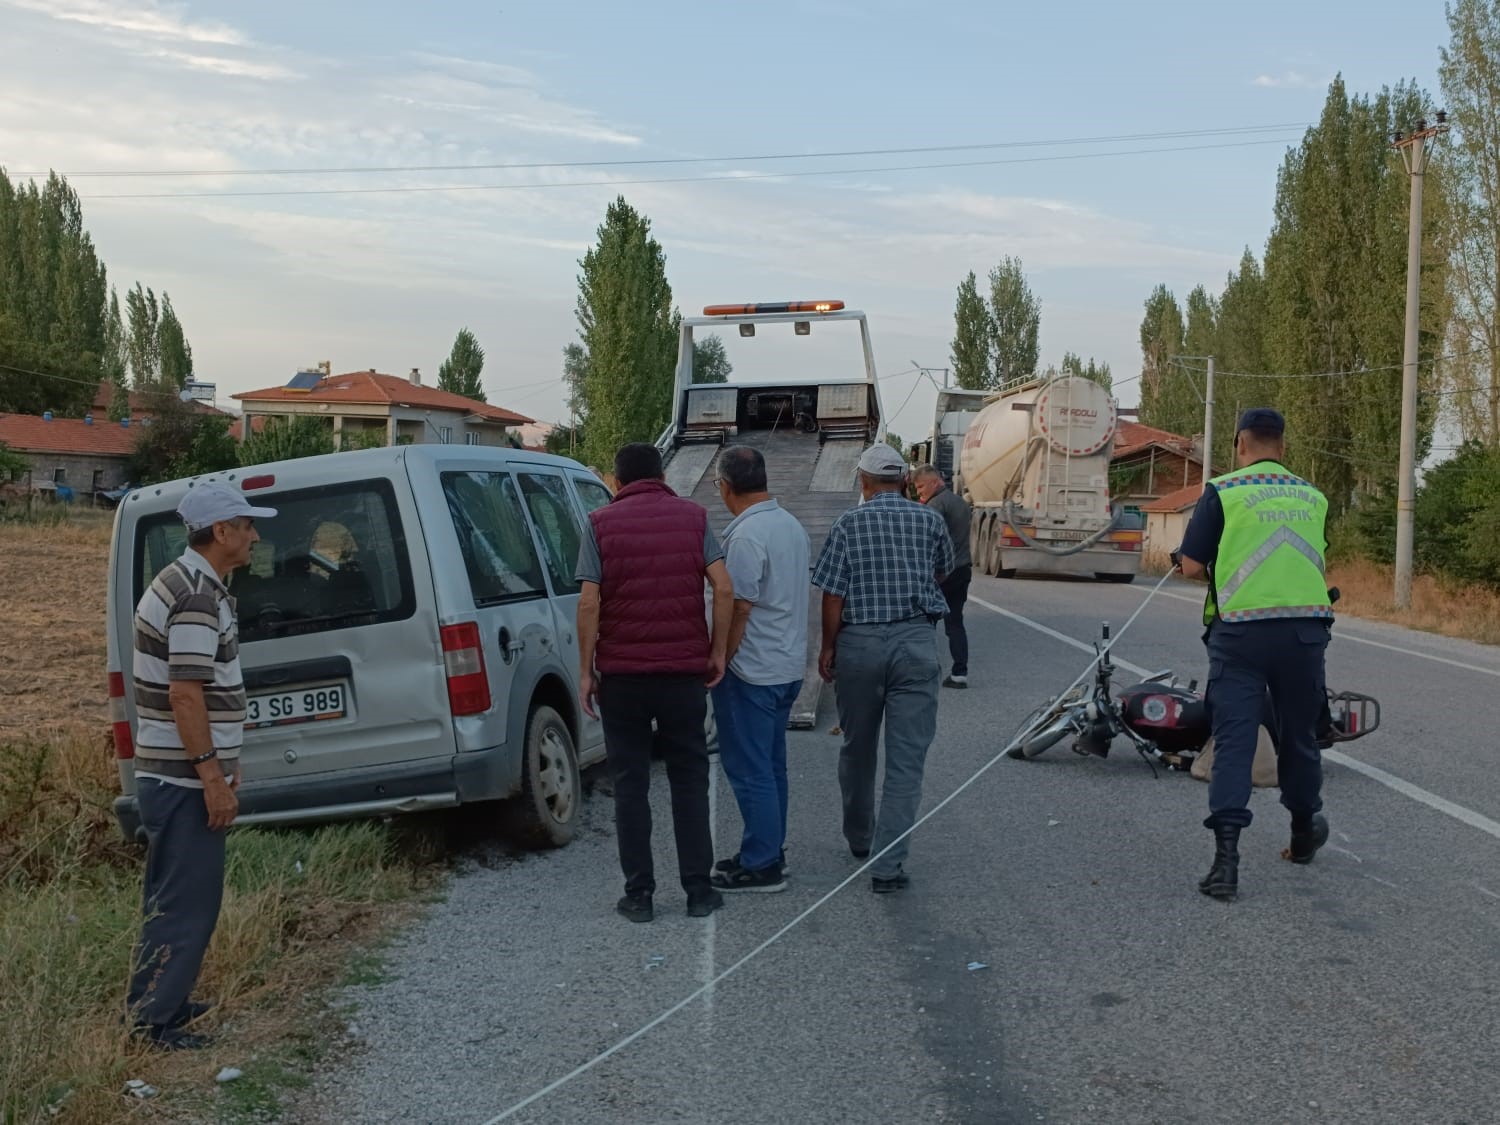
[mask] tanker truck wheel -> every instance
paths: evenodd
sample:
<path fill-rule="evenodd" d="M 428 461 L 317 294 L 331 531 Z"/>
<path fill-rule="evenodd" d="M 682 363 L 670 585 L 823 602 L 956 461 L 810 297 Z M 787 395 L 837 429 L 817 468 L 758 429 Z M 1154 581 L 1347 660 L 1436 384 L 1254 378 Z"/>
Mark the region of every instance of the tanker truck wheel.
<path fill-rule="evenodd" d="M 994 571 L 991 556 L 991 547 L 993 526 L 992 521 L 986 520 L 979 525 L 972 537 L 971 550 L 972 556 L 982 573 L 988 575 L 993 575 Z"/>

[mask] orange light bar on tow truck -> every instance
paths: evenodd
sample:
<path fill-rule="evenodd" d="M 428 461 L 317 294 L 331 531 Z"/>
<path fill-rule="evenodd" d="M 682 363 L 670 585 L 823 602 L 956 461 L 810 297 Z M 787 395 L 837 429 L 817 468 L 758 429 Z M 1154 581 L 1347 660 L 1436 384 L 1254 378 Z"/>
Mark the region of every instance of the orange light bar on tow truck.
<path fill-rule="evenodd" d="M 781 313 L 823 313 L 842 310 L 845 306 L 843 301 L 833 300 L 730 305 L 715 305 L 704 307 L 703 316 L 724 316 Z"/>

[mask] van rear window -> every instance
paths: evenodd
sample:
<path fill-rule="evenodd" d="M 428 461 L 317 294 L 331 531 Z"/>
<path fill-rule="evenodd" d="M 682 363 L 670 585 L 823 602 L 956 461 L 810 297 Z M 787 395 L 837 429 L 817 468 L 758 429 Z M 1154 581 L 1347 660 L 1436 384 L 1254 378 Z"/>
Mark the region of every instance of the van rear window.
<path fill-rule="evenodd" d="M 253 500 L 278 509 L 278 516 L 255 522 L 260 536 L 248 565 L 232 573 L 227 586 L 237 600 L 241 643 L 382 623 L 411 617 L 416 605 L 406 540 L 390 483 L 382 479 L 260 495 Z M 186 530 L 174 512 L 142 519 L 136 531 L 134 583 L 137 601 L 156 574 L 186 550 Z"/>

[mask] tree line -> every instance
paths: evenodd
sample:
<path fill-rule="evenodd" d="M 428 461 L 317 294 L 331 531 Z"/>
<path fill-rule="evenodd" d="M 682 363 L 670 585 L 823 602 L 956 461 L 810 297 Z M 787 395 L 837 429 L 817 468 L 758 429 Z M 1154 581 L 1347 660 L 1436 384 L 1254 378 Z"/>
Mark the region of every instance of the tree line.
<path fill-rule="evenodd" d="M 126 291 L 123 316 L 118 295 L 85 227 L 78 195 L 56 172 L 40 185 L 33 181 L 18 186 L 0 167 L 0 411 L 37 414 L 50 410 L 62 415 L 80 415 L 92 405 L 103 381 L 113 385 L 109 414 L 115 421 L 128 415 L 128 390 L 181 389 L 193 373 L 191 346 L 169 296 L 137 284 Z"/>
<path fill-rule="evenodd" d="M 1320 117 L 1279 167 L 1270 230 L 1259 258 L 1249 247 L 1217 292 L 1200 283 L 1181 301 L 1163 284 L 1147 296 L 1140 328 L 1142 421 L 1177 433 L 1202 434 L 1205 363 L 1194 357 L 1215 356 L 1214 466 L 1228 468 L 1235 418 L 1245 406 L 1273 405 L 1288 418 L 1288 460 L 1325 491 L 1339 520 L 1333 534 L 1335 550 L 1388 562 L 1393 556 L 1401 413 L 1410 178 L 1392 140 L 1446 107 L 1452 130 L 1438 141 L 1425 173 L 1420 275 L 1418 459 L 1428 464 L 1417 499 L 1417 560 L 1427 571 L 1500 586 L 1500 291 L 1500 0 L 1459 0 L 1447 9 L 1450 43 L 1440 51 L 1440 98 L 1406 81 L 1369 95 L 1351 94 L 1341 77 L 1331 83 Z M 1439 431 L 1457 435 L 1457 448 L 1435 446 Z"/>
<path fill-rule="evenodd" d="M 988 391 L 1016 379 L 1034 376 L 1078 375 L 1110 389 L 1113 380 L 1108 364 L 1067 351 L 1060 363 L 1038 371 L 1041 304 L 1031 290 L 1021 259 L 1008 256 L 988 272 L 988 293 L 981 293 L 976 274 L 971 270 L 958 287 L 954 318 L 955 330 L 949 358 L 958 388 Z"/>

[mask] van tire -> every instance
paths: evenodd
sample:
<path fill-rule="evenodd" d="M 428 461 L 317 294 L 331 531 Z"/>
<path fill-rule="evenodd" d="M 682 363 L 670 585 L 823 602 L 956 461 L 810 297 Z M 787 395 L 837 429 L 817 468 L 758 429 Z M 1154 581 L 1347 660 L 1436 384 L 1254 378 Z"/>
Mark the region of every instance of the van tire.
<path fill-rule="evenodd" d="M 522 768 L 522 792 L 513 801 L 515 834 L 528 845 L 541 848 L 557 848 L 568 844 L 574 836 L 582 797 L 582 785 L 573 738 L 566 723 L 555 709 L 539 704 L 532 711 L 527 721 Z"/>

